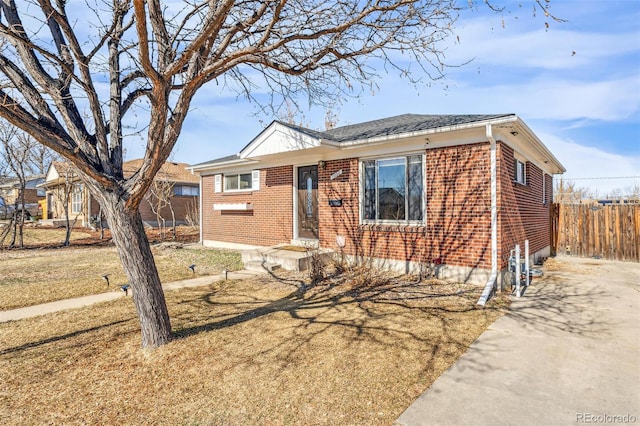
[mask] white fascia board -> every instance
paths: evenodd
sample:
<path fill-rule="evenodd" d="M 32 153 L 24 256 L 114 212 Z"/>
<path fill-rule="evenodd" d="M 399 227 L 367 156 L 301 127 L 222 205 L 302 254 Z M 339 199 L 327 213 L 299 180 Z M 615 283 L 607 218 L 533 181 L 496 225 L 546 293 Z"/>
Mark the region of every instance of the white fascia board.
<path fill-rule="evenodd" d="M 258 163 L 258 161 L 242 159 L 237 159 L 221 162 L 217 162 L 207 163 L 196 166 L 187 167 L 192 173 L 196 173 L 200 175 L 206 175 L 218 173 L 223 169 L 236 168 L 240 166 L 247 166 L 252 165 Z"/>
<path fill-rule="evenodd" d="M 268 155 L 305 150 L 311 148 L 320 146 L 320 139 L 311 136 L 276 122 L 274 122 L 251 142 L 248 146 L 243 149 L 239 155 L 241 159 L 260 157 Z"/>
<path fill-rule="evenodd" d="M 538 152 L 540 161 L 552 169 L 550 174 L 561 174 L 566 172 L 566 169 L 537 136 L 523 121 L 518 118 L 517 124 L 517 128 L 524 133 L 534 149 Z"/>
<path fill-rule="evenodd" d="M 504 143 L 512 148 L 517 159 L 531 162 L 546 173 L 551 175 L 564 173 L 566 170 L 562 165 L 528 126 L 519 118 L 516 122 L 508 125 L 494 127 L 494 131 L 496 139 Z"/>

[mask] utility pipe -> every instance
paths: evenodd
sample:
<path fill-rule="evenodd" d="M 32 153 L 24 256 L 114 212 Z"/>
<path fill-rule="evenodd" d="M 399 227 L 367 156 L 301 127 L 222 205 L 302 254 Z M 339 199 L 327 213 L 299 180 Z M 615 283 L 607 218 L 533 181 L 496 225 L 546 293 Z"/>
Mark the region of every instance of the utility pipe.
<path fill-rule="evenodd" d="M 516 281 L 516 296 L 518 299 L 521 295 L 521 286 L 522 266 L 520 260 L 520 245 L 516 243 L 515 248 L 515 271 L 514 273 Z"/>
<path fill-rule="evenodd" d="M 529 250 L 529 241 L 527 238 L 525 241 L 525 288 L 529 286 L 530 284 L 530 266 L 529 255 L 530 257 Z"/>
<path fill-rule="evenodd" d="M 491 274 L 477 303 L 479 305 L 484 306 L 489 298 L 496 284 L 498 271 L 497 252 L 497 164 L 496 141 L 492 133 L 492 127 L 490 123 L 486 125 L 486 136 L 490 143 L 490 176 L 491 206 Z"/>

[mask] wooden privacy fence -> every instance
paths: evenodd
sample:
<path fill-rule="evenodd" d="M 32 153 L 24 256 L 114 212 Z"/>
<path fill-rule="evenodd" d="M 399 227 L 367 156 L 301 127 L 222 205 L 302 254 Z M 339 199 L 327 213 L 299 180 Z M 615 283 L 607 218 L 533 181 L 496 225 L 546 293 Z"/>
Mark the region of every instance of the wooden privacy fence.
<path fill-rule="evenodd" d="M 607 259 L 640 262 L 640 205 L 636 204 L 589 205 L 585 204 L 554 204 L 551 209 L 552 219 L 552 233 L 551 237 L 552 249 L 554 253 L 586 257 L 597 257 Z"/>

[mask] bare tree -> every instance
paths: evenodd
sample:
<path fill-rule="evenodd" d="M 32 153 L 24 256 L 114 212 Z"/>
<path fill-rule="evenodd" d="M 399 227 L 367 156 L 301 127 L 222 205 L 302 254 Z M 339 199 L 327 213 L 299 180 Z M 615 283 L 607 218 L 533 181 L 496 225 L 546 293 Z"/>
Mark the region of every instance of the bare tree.
<path fill-rule="evenodd" d="M 16 245 L 21 248 L 24 246 L 23 231 L 25 221 L 28 217 L 29 213 L 26 207 L 27 203 L 25 198 L 27 179 L 30 174 L 28 169 L 28 165 L 32 158 L 32 152 L 37 143 L 34 139 L 17 128 L 6 123 L 0 123 L 0 147 L 2 156 L 8 169 L 17 180 L 17 187 L 13 188 L 18 193 L 14 201 L 12 227 L 12 238 L 9 247 L 15 247 Z"/>
<path fill-rule="evenodd" d="M 570 181 L 568 182 L 561 178 L 556 181 L 554 191 L 554 202 L 562 204 L 578 204 L 591 198 L 597 198 L 597 193 L 586 187 L 578 187 L 575 183 Z"/>
<path fill-rule="evenodd" d="M 63 245 L 67 248 L 70 244 L 71 234 L 80 213 L 82 213 L 84 201 L 82 184 L 78 180 L 78 176 L 73 167 L 68 165 L 67 166 L 64 171 L 64 184 L 58 185 L 55 190 L 56 197 L 61 206 L 62 206 L 65 220 L 65 238 Z M 76 214 L 75 218 L 71 222 L 71 216 L 72 212 Z M 79 203 L 80 208 L 76 209 L 72 208 Z M 80 202 L 76 203 L 74 199 L 79 197 Z"/>
<path fill-rule="evenodd" d="M 185 0 L 164 4 L 157 0 L 124 0 L 71 2 L 44 0 L 2 0 L 0 26 L 3 42 L 0 59 L 0 115 L 76 165 L 83 182 L 102 207 L 132 289 L 142 332 L 142 345 L 154 347 L 171 341 L 171 326 L 162 288 L 138 209 L 154 177 L 174 147 L 195 94 L 206 84 L 213 81 L 232 91 L 259 102 L 253 91 L 257 84 L 273 95 L 261 104 L 266 107 L 305 92 L 312 104 L 346 95 L 356 95 L 375 81 L 378 69 L 394 70 L 413 82 L 424 77 L 442 77 L 444 62 L 440 43 L 450 35 L 458 14 L 457 0 L 345 1 L 273 0 L 189 2 Z M 146 142 L 144 161 L 136 173 L 125 179 L 122 168 L 126 123 L 145 121 L 138 130 L 144 130 Z"/>
<path fill-rule="evenodd" d="M 145 198 L 149 205 L 152 211 L 156 216 L 157 224 L 161 239 L 164 240 L 166 236 L 166 221 L 161 212 L 166 208 L 169 208 L 172 218 L 172 227 L 174 238 L 176 238 L 176 227 L 175 214 L 172 203 L 174 188 L 174 183 L 167 178 L 166 174 L 160 171 L 156 178 L 145 195 Z"/>
<path fill-rule="evenodd" d="M 46 174 L 51 164 L 55 161 L 61 160 L 60 159 L 59 155 L 54 151 L 41 144 L 37 143 L 32 147 L 28 162 L 26 166 L 31 174 L 36 175 L 42 175 Z"/>

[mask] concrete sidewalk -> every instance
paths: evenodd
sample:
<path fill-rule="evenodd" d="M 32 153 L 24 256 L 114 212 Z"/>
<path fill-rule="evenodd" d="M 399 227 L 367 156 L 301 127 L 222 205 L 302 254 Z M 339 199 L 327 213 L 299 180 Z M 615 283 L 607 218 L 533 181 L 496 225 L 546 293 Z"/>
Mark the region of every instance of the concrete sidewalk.
<path fill-rule="evenodd" d="M 543 279 L 535 280 L 524 296 L 513 301 L 511 312 L 498 320 L 472 344 L 468 351 L 405 411 L 397 420 L 397 425 L 572 425 L 584 423 L 640 423 L 640 264 L 561 257 L 569 271 L 548 271 Z"/>
<path fill-rule="evenodd" d="M 82 307 L 98 303 L 114 300 L 126 296 L 123 291 L 116 290 L 98 294 L 63 300 L 11 310 L 5 311 L 0 311 L 0 323 L 28 318 L 47 314 L 64 310 Z M 163 284 L 163 289 L 166 291 L 180 288 L 202 286 L 224 279 L 224 274 L 217 274 L 219 275 L 205 276 Z M 262 273 L 253 271 L 242 270 L 228 273 L 228 279 L 239 279 L 254 276 Z"/>

